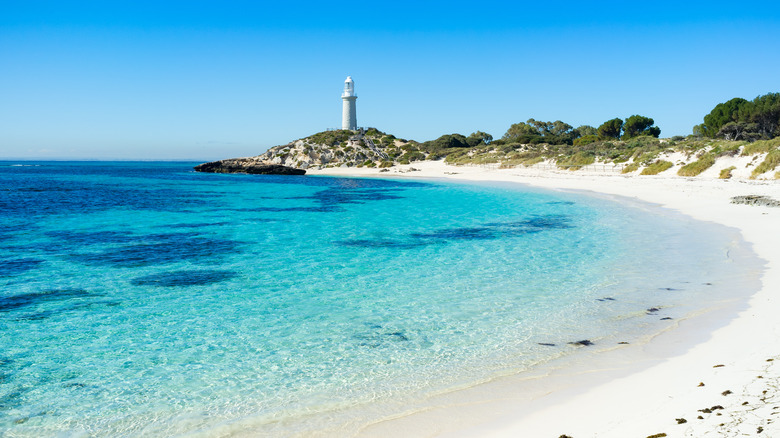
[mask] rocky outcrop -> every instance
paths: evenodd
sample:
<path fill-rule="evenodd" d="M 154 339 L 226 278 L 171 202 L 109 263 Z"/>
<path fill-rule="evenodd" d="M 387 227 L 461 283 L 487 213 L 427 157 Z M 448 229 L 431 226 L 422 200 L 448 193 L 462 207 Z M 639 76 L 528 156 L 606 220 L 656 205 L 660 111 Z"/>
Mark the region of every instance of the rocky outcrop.
<path fill-rule="evenodd" d="M 195 170 L 199 172 L 218 173 L 235 173 L 258 174 L 291 175 L 303 175 L 307 172 L 305 170 L 276 164 L 271 164 L 252 158 L 238 158 L 234 159 L 229 159 L 206 163 L 195 166 Z"/>
<path fill-rule="evenodd" d="M 282 145 L 272 147 L 263 154 L 253 157 L 228 159 L 199 165 L 194 169 L 201 172 L 271 174 L 286 174 L 303 175 L 308 168 L 367 166 L 372 167 L 391 167 L 397 158 L 404 164 L 404 154 L 412 148 L 416 151 L 416 143 L 400 139 L 372 128 L 353 131 L 347 130 L 325 131 Z M 424 159 L 425 155 L 418 153 L 418 159 Z"/>
<path fill-rule="evenodd" d="M 731 203 L 736 204 L 743 204 L 761 206 L 776 207 L 780 207 L 780 202 L 772 198 L 767 196 L 753 195 L 745 195 L 743 196 L 736 196 L 731 198 Z"/>

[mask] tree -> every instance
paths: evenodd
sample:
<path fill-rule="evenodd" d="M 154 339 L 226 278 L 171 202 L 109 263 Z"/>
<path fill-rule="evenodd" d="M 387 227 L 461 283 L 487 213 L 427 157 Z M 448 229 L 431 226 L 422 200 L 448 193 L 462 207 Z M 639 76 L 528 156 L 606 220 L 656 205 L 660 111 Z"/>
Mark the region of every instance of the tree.
<path fill-rule="evenodd" d="M 740 108 L 739 115 L 739 122 L 755 123 L 758 131 L 763 138 L 772 138 L 780 136 L 780 93 L 768 93 L 768 94 L 756 97 L 751 103 L 751 105 L 744 105 Z"/>
<path fill-rule="evenodd" d="M 512 124 L 502 138 L 506 140 L 515 140 L 521 137 L 525 136 L 534 135 L 538 135 L 538 132 L 536 128 L 526 123 L 521 122 Z"/>
<path fill-rule="evenodd" d="M 592 135 L 598 135 L 598 133 L 597 129 L 592 126 L 588 125 L 581 125 L 574 130 L 577 131 L 577 137 L 582 137 Z"/>
<path fill-rule="evenodd" d="M 555 136 L 561 136 L 565 135 L 570 134 L 573 129 L 572 126 L 564 122 L 558 120 L 551 123 L 548 129 L 549 133 Z"/>
<path fill-rule="evenodd" d="M 730 122 L 721 127 L 717 134 L 718 137 L 724 138 L 727 140 L 747 140 L 752 141 L 761 138 L 762 134 L 759 125 L 756 123 Z"/>
<path fill-rule="evenodd" d="M 704 123 L 696 127 L 704 135 L 711 137 L 722 137 L 730 139 L 755 140 L 762 138 L 768 139 L 780 136 L 780 93 L 769 93 L 757 97 L 751 101 L 740 98 L 734 98 L 726 102 L 716 105 L 711 112 L 704 117 Z"/>
<path fill-rule="evenodd" d="M 647 135 L 657 137 L 660 135 L 660 128 L 651 126 L 654 124 L 654 119 L 638 115 L 633 115 L 626 119 L 623 125 L 623 138 L 628 139 L 642 135 Z"/>
<path fill-rule="evenodd" d="M 466 142 L 470 147 L 474 147 L 480 144 L 488 145 L 493 141 L 493 137 L 489 134 L 481 131 L 478 131 L 471 134 L 466 138 Z"/>
<path fill-rule="evenodd" d="M 702 133 L 706 136 L 711 137 L 715 137 L 719 131 L 726 123 L 738 121 L 741 108 L 743 114 L 748 110 L 742 107 L 751 103 L 742 98 L 734 98 L 726 102 L 716 105 L 710 113 L 704 117 L 704 122 L 701 126 Z"/>
<path fill-rule="evenodd" d="M 623 125 L 623 120 L 619 118 L 615 118 L 605 122 L 598 127 L 597 131 L 599 136 L 603 138 L 610 138 L 619 139 Z"/>

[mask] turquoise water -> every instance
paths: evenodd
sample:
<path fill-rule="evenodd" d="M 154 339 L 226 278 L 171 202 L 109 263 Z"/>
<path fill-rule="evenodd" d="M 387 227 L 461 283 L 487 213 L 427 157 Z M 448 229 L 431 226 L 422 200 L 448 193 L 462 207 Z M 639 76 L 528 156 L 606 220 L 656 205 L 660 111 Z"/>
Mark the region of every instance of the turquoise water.
<path fill-rule="evenodd" d="M 228 434 L 248 430 L 259 435 L 286 436 L 332 428 L 343 434 L 360 425 L 354 416 L 339 426 L 337 413 L 367 411 L 379 402 L 410 399 L 480 382 L 497 375 L 528 370 L 553 358 L 632 341 L 659 330 L 703 304 L 729 298 L 717 287 L 742 275 L 729 253 L 739 244 L 736 236 L 651 207 L 574 194 L 555 193 L 507 185 L 460 184 L 452 182 L 276 176 L 197 174 L 185 163 L 0 163 L 0 337 L 0 432 L 6 436 L 152 436 Z M 588 339 L 592 347 L 569 344 Z M 395 412 L 372 412 L 373 416 L 389 416 Z"/>

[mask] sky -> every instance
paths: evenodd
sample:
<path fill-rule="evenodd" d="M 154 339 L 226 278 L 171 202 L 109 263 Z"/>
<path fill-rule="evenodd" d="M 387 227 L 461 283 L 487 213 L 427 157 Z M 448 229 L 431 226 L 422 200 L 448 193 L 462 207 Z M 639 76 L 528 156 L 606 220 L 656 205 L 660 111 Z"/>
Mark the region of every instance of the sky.
<path fill-rule="evenodd" d="M 736 97 L 751 98 L 780 90 L 780 1 L 703 2 L 587 2 L 577 1 L 517 2 L 489 1 L 298 2 L 230 1 L 70 1 L 0 0 L 0 159 L 205 160 L 257 155 L 272 147 L 331 128 L 340 128 L 343 82 L 349 74 L 355 79 L 358 126 L 377 128 L 401 138 L 426 141 L 444 134 L 485 131 L 500 139 L 510 125 L 530 118 L 596 126 L 611 118 L 638 114 L 654 118 L 662 137 L 688 134 L 716 104 Z"/>

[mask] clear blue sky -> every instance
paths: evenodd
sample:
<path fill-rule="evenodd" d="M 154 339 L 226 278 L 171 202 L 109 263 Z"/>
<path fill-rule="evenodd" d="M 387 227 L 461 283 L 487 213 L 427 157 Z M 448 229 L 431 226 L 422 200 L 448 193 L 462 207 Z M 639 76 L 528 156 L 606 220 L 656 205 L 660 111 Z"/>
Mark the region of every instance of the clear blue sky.
<path fill-rule="evenodd" d="M 607 119 L 640 114 L 654 118 L 664 137 L 687 134 L 718 103 L 734 97 L 752 98 L 768 92 L 780 92 L 780 2 L 581 2 L 429 2 L 413 1 L 373 2 L 129 1 L 50 2 L 0 0 L 0 158 L 194 159 L 199 160 L 255 155 L 271 147 L 341 124 L 341 90 L 347 74 L 355 78 L 359 126 L 374 126 L 399 137 L 425 141 L 453 131 L 467 135 L 479 129 L 500 138 L 511 124 L 532 118 L 598 126 Z"/>

